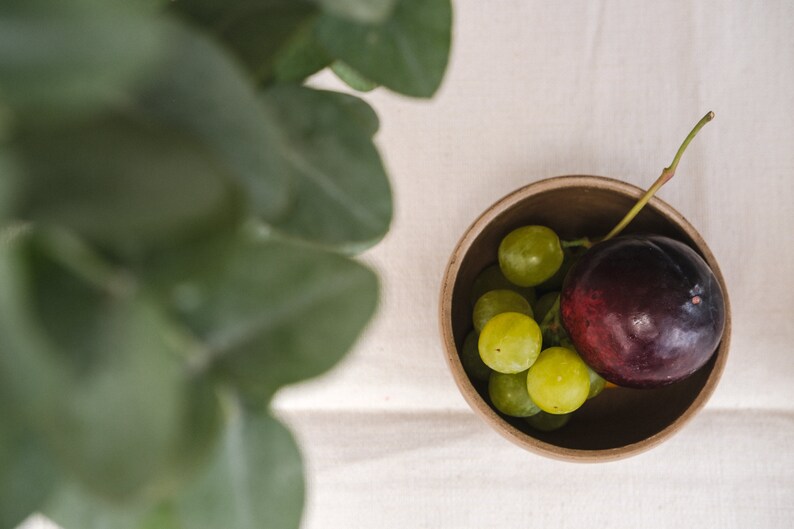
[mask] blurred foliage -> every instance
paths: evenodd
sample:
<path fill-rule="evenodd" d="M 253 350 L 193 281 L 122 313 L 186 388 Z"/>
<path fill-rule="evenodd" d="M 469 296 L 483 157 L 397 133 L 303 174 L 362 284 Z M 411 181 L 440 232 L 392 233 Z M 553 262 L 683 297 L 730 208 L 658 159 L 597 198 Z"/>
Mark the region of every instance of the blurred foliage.
<path fill-rule="evenodd" d="M 351 88 L 364 92 L 382 86 L 408 96 L 431 97 L 439 87 L 448 61 L 451 35 L 451 0 L 4 0 L 0 9 L 0 319 L 0 529 L 12 529 L 33 512 L 42 512 L 67 529 L 134 529 L 297 528 L 304 500 L 303 466 L 295 439 L 269 412 L 269 402 L 279 387 L 327 372 L 347 352 L 377 308 L 378 282 L 375 273 L 349 256 L 378 242 L 388 230 L 393 212 L 389 180 L 373 139 L 380 125 L 373 109 L 358 97 L 301 86 L 308 77 L 329 66 Z"/>
<path fill-rule="evenodd" d="M 431 97 L 440 86 L 448 60 L 451 35 L 451 6 L 449 0 L 398 0 L 390 17 L 376 23 L 325 16 L 318 21 L 317 39 L 330 55 L 352 67 L 363 77 L 403 94 L 419 97 Z"/>
<path fill-rule="evenodd" d="M 373 90 L 379 86 L 378 84 L 368 79 L 347 64 L 341 61 L 335 61 L 331 66 L 331 68 L 336 75 L 350 87 L 361 92 L 368 92 Z"/>

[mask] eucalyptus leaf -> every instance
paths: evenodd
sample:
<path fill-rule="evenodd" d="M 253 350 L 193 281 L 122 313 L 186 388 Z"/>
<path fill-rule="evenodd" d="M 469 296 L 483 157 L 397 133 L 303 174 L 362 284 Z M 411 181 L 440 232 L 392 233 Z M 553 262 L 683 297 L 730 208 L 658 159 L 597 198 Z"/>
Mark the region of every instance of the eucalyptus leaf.
<path fill-rule="evenodd" d="M 15 409 L 26 415 L 62 465 L 87 488 L 100 495 L 116 499 L 163 492 L 170 482 L 176 449 L 183 447 L 183 430 L 192 422 L 187 402 L 188 384 L 182 365 L 183 351 L 178 349 L 168 322 L 157 308 L 124 278 L 101 266 L 73 240 L 60 233 L 27 232 L 6 243 L 0 251 L 0 376 L 0 382 L 10 395 Z"/>
<path fill-rule="evenodd" d="M 106 518 L 110 523 L 106 525 L 75 525 L 79 518 L 72 516 L 73 525 L 64 525 L 65 529 L 84 527 L 88 529 L 133 529 L 129 522 L 135 521 L 134 529 L 255 529 L 259 528 L 299 529 L 305 493 L 302 459 L 292 434 L 280 422 L 268 415 L 241 414 L 236 410 L 225 431 L 222 443 L 217 447 L 209 464 L 195 480 L 175 497 L 158 505 L 142 516 L 140 510 L 127 510 L 127 518 L 119 517 L 119 510 L 106 512 L 105 516 L 116 513 L 116 518 Z"/>
<path fill-rule="evenodd" d="M 152 502 L 150 498 L 120 502 L 110 501 L 91 493 L 74 481 L 59 483 L 46 502 L 41 502 L 35 506 L 49 518 L 65 529 L 182 529 L 176 518 L 170 515 L 170 502 L 161 504 L 165 509 Z M 219 433 L 218 429 L 221 424 L 217 400 L 208 403 L 206 396 L 191 400 L 192 416 L 192 427 L 184 428 L 183 442 L 180 447 L 186 449 L 186 454 L 177 449 L 177 460 L 182 462 L 195 457 L 198 445 L 202 454 L 202 465 L 191 470 L 190 478 L 196 478 L 196 469 L 203 471 L 216 451 L 217 444 L 214 439 Z M 212 443 L 208 445 L 206 431 L 208 427 L 212 430 Z M 178 489 L 173 489 L 170 495 L 183 488 L 184 481 Z M 201 410 L 205 407 L 211 411 L 207 413 Z M 57 483 L 53 481 L 50 489 Z"/>
<path fill-rule="evenodd" d="M 384 21 L 391 13 L 395 5 L 400 0 L 313 0 L 324 8 L 325 11 L 343 18 L 366 23 L 376 23 Z"/>
<path fill-rule="evenodd" d="M 122 93 L 148 73 L 160 58 L 166 35 L 166 26 L 151 14 L 151 7 L 133 2 L 102 2 L 94 0 L 76 0 L 65 2 L 58 0 L 6 0 L 0 6 L 0 98 L 9 106 L 28 115 L 51 120 L 55 117 L 76 117 L 118 101 Z"/>
<path fill-rule="evenodd" d="M 31 229 L 25 225 L 14 225 L 3 230 L 0 239 L 0 351 L 0 386 L 3 391 L 3 399 L 6 406 L 33 424 L 42 424 L 47 422 L 53 414 L 54 403 L 65 390 L 65 378 L 56 361 L 47 354 L 48 345 L 39 326 L 33 319 L 29 275 L 26 269 L 28 265 L 26 253 L 30 245 Z"/>
<path fill-rule="evenodd" d="M 11 126 L 13 119 L 12 111 L 0 101 L 0 144 L 5 143 L 10 136 L 10 132 Z"/>
<path fill-rule="evenodd" d="M 155 248 L 167 247 L 177 241 L 192 240 L 222 224 L 235 224 L 241 215 L 241 207 L 238 190 L 229 176 L 203 146 L 181 131 L 135 117 L 120 115 L 108 115 L 70 127 L 39 127 L 23 132 L 13 146 L 20 157 L 24 175 L 18 212 L 22 218 L 73 230 L 90 241 L 125 257 L 135 258 Z"/>
<path fill-rule="evenodd" d="M 255 214 L 266 221 L 274 220 L 286 207 L 289 195 L 288 166 L 279 150 L 280 132 L 272 117 L 267 114 L 245 74 L 212 40 L 194 31 L 175 27 L 168 57 L 162 68 L 139 97 L 139 108 L 156 119 L 163 120 L 198 137 L 236 177 L 243 186 Z"/>
<path fill-rule="evenodd" d="M 283 217 L 271 224 L 284 233 L 331 247 L 346 249 L 360 249 L 373 244 L 382 238 L 388 229 L 392 214 L 391 190 L 381 159 L 372 141 L 372 136 L 377 129 L 377 117 L 368 105 L 361 100 L 349 95 L 294 86 L 275 86 L 262 93 L 262 101 L 281 124 L 287 138 L 281 150 L 290 163 L 295 190 L 292 206 Z"/>
<path fill-rule="evenodd" d="M 139 522 L 135 529 L 186 529 L 179 519 L 179 516 L 173 502 L 169 499 L 151 509 Z"/>
<path fill-rule="evenodd" d="M 60 477 L 53 460 L 37 436 L 10 413 L 10 402 L 4 398 L 0 414 L 0 528 L 14 528 L 43 504 L 57 484 Z"/>
<path fill-rule="evenodd" d="M 275 59 L 273 68 L 275 79 L 280 82 L 300 82 L 331 64 L 332 60 L 317 42 L 314 34 L 316 21 L 316 16 L 306 20 L 279 52 Z"/>
<path fill-rule="evenodd" d="M 389 18 L 378 24 L 358 23 L 332 16 L 323 16 L 318 23 L 317 38 L 329 54 L 351 66 L 363 76 L 402 94 L 418 97 L 431 97 L 439 88 L 447 66 L 451 42 L 452 9 L 450 0 L 399 0 L 393 12 Z"/>
<path fill-rule="evenodd" d="M 16 155 L 6 146 L 0 143 L 0 221 L 4 220 L 10 215 L 17 197 L 16 194 L 21 181 L 21 175 L 19 163 Z M 2 136 L 2 125 L 0 125 L 0 136 Z"/>
<path fill-rule="evenodd" d="M 192 20 L 211 32 L 237 56 L 258 82 L 266 82 L 272 79 L 275 58 L 280 49 L 284 47 L 305 22 L 317 14 L 317 9 L 310 3 L 300 0 L 231 0 L 222 2 L 203 0 L 178 0 L 173 3 L 174 8 L 189 16 Z"/>
<path fill-rule="evenodd" d="M 172 495 L 193 479 L 208 462 L 220 439 L 224 425 L 221 407 L 214 385 L 206 378 L 193 376 L 189 381 L 185 395 L 186 401 L 180 418 L 179 433 L 169 456 L 165 471 L 160 473 L 158 494 L 164 496 Z"/>
<path fill-rule="evenodd" d="M 183 400 L 179 368 L 166 342 L 161 324 L 147 306 L 132 304 L 111 311 L 96 322 L 97 329 L 86 329 L 102 349 L 94 354 L 104 353 L 99 366 L 89 374 L 77 377 L 53 419 L 50 428 L 51 442 L 65 466 L 94 492 L 113 498 L 124 498 L 139 494 L 156 480 L 169 460 L 179 432 Z"/>
<path fill-rule="evenodd" d="M 207 362 L 213 370 L 243 392 L 248 401 L 256 405 L 263 405 L 280 386 L 321 374 L 336 364 L 354 342 L 375 310 L 378 292 L 377 277 L 364 266 L 341 255 L 301 245 L 276 240 L 241 237 L 219 274 L 208 277 L 199 277 L 181 287 L 189 293 L 174 309 L 206 347 L 209 355 Z"/>
<path fill-rule="evenodd" d="M 378 84 L 366 78 L 347 64 L 341 61 L 335 61 L 331 67 L 333 71 L 342 81 L 355 90 L 363 92 L 368 92 L 373 90 L 378 87 Z"/>
<path fill-rule="evenodd" d="M 206 471 L 175 500 L 173 510 L 165 519 L 178 519 L 179 524 L 171 527 L 182 529 L 255 529 L 259 528 L 298 529 L 304 500 L 304 485 L 300 453 L 290 432 L 276 420 L 266 415 L 246 415 L 233 418 L 227 428 L 224 439 Z"/>
<path fill-rule="evenodd" d="M 121 503 L 108 501 L 91 494 L 75 482 L 66 482 L 59 486 L 52 496 L 41 508 L 41 513 L 64 529 L 141 529 L 141 525 L 148 515 L 150 510 L 149 505 L 145 503 L 127 502 Z M 162 526 L 156 529 L 171 529 Z"/>

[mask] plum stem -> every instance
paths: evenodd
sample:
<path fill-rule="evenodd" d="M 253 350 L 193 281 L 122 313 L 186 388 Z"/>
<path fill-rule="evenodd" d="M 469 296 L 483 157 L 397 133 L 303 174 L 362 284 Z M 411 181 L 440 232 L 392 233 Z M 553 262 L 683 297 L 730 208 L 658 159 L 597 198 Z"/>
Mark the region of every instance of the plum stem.
<path fill-rule="evenodd" d="M 661 174 L 654 183 L 623 218 L 602 240 L 606 241 L 618 235 L 636 216 L 662 186 L 671 179 L 675 173 L 680 160 L 685 150 L 703 126 L 714 118 L 714 112 L 710 111 L 698 122 L 685 139 L 679 148 L 670 166 L 664 168 Z"/>

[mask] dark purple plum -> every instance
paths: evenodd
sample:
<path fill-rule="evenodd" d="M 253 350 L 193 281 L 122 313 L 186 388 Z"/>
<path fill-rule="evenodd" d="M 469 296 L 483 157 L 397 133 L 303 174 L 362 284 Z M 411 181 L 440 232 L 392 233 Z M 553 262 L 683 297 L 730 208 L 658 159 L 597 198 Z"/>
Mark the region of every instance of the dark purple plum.
<path fill-rule="evenodd" d="M 723 293 L 715 276 L 704 260 L 686 244 L 666 237 L 632 235 L 619 237 L 598 243 L 588 250 L 567 276 L 561 293 L 560 306 L 562 322 L 577 350 L 586 363 L 607 380 L 620 386 L 639 388 L 653 388 L 667 385 L 688 377 L 704 365 L 714 353 L 721 339 L 725 323 L 725 306 Z"/>

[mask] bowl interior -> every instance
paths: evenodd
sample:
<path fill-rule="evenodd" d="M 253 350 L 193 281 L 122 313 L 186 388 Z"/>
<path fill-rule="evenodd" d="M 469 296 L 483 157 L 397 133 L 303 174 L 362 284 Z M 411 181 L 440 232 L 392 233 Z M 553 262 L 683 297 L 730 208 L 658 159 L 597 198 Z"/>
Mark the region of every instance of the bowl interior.
<path fill-rule="evenodd" d="M 442 294 L 442 332 L 446 331 L 448 359 L 457 383 L 470 405 L 501 433 L 513 441 L 530 449 L 566 459 L 604 459 L 624 457 L 647 448 L 672 433 L 705 402 L 720 374 L 727 349 L 726 338 L 710 361 L 694 375 L 679 383 L 656 390 L 608 389 L 578 409 L 564 428 L 554 432 L 543 433 L 530 428 L 523 420 L 502 415 L 491 408 L 487 396 L 487 384 L 472 383 L 463 370 L 458 357 L 465 337 L 471 330 L 471 288 L 473 281 L 483 269 L 496 262 L 498 244 L 508 232 L 523 225 L 538 224 L 551 227 L 564 239 L 603 236 L 623 217 L 643 191 L 631 185 L 611 179 L 575 176 L 544 180 L 521 189 L 499 201 L 482 215 L 463 237 L 450 262 Z M 701 254 L 715 273 L 726 295 L 726 337 L 730 331 L 730 314 L 725 286 L 717 264 L 702 238 L 682 216 L 660 200 L 653 199 L 623 233 L 650 233 L 666 235 L 686 243 Z"/>

